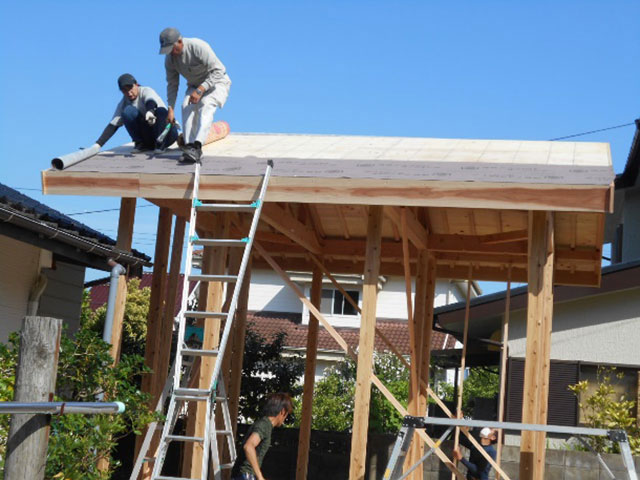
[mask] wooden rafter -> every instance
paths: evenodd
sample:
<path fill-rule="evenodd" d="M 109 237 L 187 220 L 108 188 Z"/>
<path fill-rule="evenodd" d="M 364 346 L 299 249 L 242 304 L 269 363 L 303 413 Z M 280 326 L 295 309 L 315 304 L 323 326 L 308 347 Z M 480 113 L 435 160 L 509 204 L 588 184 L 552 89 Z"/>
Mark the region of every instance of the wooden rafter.
<path fill-rule="evenodd" d="M 316 237 L 315 232 L 291 216 L 282 208 L 274 204 L 264 204 L 260 218 L 276 230 L 311 252 L 318 254 L 322 253 L 322 248 Z"/>
<path fill-rule="evenodd" d="M 407 235 L 410 241 L 419 249 L 426 249 L 428 241 L 428 233 L 424 226 L 420 223 L 412 212 L 407 212 Z M 393 207 L 389 206 L 384 208 L 385 215 L 394 223 L 401 228 L 402 216 L 402 209 L 407 207 Z"/>

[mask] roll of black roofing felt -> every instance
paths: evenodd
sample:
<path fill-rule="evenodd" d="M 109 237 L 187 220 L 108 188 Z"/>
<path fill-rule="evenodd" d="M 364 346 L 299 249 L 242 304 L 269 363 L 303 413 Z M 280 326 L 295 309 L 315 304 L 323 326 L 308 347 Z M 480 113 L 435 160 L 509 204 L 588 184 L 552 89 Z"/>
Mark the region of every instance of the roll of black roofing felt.
<path fill-rule="evenodd" d="M 58 170 L 62 170 L 80 162 L 89 158 L 95 155 L 99 152 L 101 147 L 97 142 L 90 147 L 83 149 L 52 159 L 51 164 L 53 168 Z"/>

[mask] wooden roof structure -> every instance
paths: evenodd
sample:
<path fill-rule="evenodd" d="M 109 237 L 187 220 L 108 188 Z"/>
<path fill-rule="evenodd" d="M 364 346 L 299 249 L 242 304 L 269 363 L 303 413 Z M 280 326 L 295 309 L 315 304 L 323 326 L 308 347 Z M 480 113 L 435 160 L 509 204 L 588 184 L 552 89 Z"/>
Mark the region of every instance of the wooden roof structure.
<path fill-rule="evenodd" d="M 612 182 L 614 178 L 608 143 L 517 141 L 317 135 L 234 134 L 204 147 L 200 199 L 235 202 L 253 200 L 268 158 L 275 164 L 258 237 L 274 256 L 281 258 L 287 270 L 310 270 L 305 257 L 307 251 L 323 255 L 328 268 L 335 273 L 362 273 L 365 247 L 367 205 L 385 205 L 381 273 L 402 275 L 402 252 L 398 224 L 400 207 L 409 207 L 410 238 L 414 248 L 427 247 L 436 254 L 439 278 L 467 278 L 468 264 L 473 264 L 473 280 L 506 280 L 506 267 L 511 264 L 513 281 L 526 281 L 528 211 L 555 211 L 555 283 L 567 285 L 599 285 L 604 216 L 612 207 Z M 49 170 L 42 172 L 43 193 L 142 197 L 186 217 L 192 185 L 192 168 L 178 163 L 180 153 L 176 148 L 158 156 L 132 152 L 129 144 L 98 155 L 63 171 Z"/>
<path fill-rule="evenodd" d="M 523 412 L 523 423 L 546 423 L 554 284 L 599 286 L 605 213 L 612 209 L 614 175 L 607 143 L 509 141 L 319 135 L 234 134 L 204 147 L 198 198 L 202 201 L 245 202 L 255 199 L 269 159 L 274 165 L 253 247 L 254 267 L 268 264 L 311 311 L 296 479 L 305 480 L 308 467 L 313 386 L 319 323 L 357 364 L 349 480 L 362 480 L 365 476 L 370 387 L 373 383 L 401 415 L 425 416 L 428 397 L 434 400 L 450 418 L 454 415 L 428 386 L 436 278 L 528 282 L 527 336 Z M 160 206 L 147 335 L 146 363 L 155 372 L 167 372 L 173 322 L 174 298 L 163 293 L 177 289 L 186 221 L 192 202 L 194 166 L 179 164 L 180 151 L 174 149 L 159 155 L 133 154 L 131 144 L 102 153 L 61 171 L 49 170 L 42 172 L 43 193 L 51 194 L 122 196 L 117 241 L 131 245 L 136 198 L 142 197 Z M 361 316 L 358 351 L 354 350 L 319 311 L 323 275 L 340 288 L 335 273 L 363 273 L 362 307 L 341 290 Z M 379 275 L 403 275 L 405 279 L 411 356 L 410 364 L 375 325 Z M 241 289 L 230 352 L 223 358 L 223 375 L 230 392 L 231 418 L 237 418 L 249 281 Z M 408 407 L 398 400 L 373 372 L 373 349 L 378 335 L 410 370 Z M 248 221 L 239 214 L 201 213 L 196 223 L 204 238 L 240 238 L 246 234 Z M 523 432 L 519 479 L 542 480 L 544 473 L 545 433 Z M 204 274 L 224 274 L 240 261 L 223 247 L 205 247 L 202 264 Z M 408 457 L 415 464 L 428 444 L 457 479 L 465 476 L 426 432 L 418 429 Z M 212 282 L 200 292 L 199 309 L 213 312 L 224 311 L 222 283 Z M 183 477 L 200 478 L 201 451 L 186 445 Z M 204 350 L 219 348 L 220 319 L 203 323 Z M 310 300 L 288 276 L 286 271 L 313 271 Z M 204 409 L 197 409 L 187 422 L 187 434 L 204 436 Z M 207 389 L 215 360 L 203 356 L 197 386 Z M 144 378 L 142 388 L 158 400 L 163 382 L 153 375 Z M 469 317 L 467 307 L 460 369 L 464 371 Z M 509 301 L 503 323 L 502 345 L 507 345 Z M 501 377 L 504 382 L 506 348 L 501 349 Z M 114 320 L 114 332 L 120 331 L 124 310 Z M 510 478 L 493 459 L 487 458 L 504 479 Z M 119 333 L 114 333 L 111 351 L 118 351 Z M 455 446 L 461 433 L 475 442 L 466 430 L 456 429 Z M 422 480 L 421 468 L 411 473 L 411 480 Z M 461 416 L 461 392 L 455 415 Z M 126 291 L 117 291 L 122 306 Z M 171 243 L 173 215 L 176 219 Z"/>

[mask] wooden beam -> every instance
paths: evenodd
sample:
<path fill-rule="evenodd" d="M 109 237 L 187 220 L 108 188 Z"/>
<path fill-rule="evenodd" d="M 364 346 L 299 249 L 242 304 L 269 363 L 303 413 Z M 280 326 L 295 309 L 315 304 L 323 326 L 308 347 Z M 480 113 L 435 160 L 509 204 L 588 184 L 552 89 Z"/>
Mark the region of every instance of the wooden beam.
<path fill-rule="evenodd" d="M 407 211 L 405 212 L 407 235 L 410 241 L 419 249 L 426 249 L 428 241 L 428 232 L 411 211 Z M 403 215 L 402 211 L 407 210 L 406 207 L 397 207 L 387 206 L 384 210 L 387 217 L 402 230 Z"/>
<path fill-rule="evenodd" d="M 155 390 L 155 385 L 164 381 L 163 375 L 158 372 L 152 371 L 157 362 L 157 356 L 163 354 L 159 350 L 159 338 L 161 326 L 161 321 L 164 304 L 167 267 L 171 230 L 172 215 L 169 209 L 164 206 L 159 209 L 154 260 L 154 266 L 152 278 L 147 325 L 147 332 L 145 350 L 145 365 L 151 369 L 151 373 L 143 375 L 141 385 L 142 391 L 152 395 Z M 140 478 L 149 478 L 151 474 L 150 466 L 145 462 Z M 136 457 L 140 450 L 145 435 L 141 435 L 136 438 Z M 153 411 L 159 399 L 152 396 L 149 403 L 149 408 Z"/>
<path fill-rule="evenodd" d="M 296 480 L 306 480 L 308 467 L 312 417 L 312 411 L 315 376 L 318 342 L 319 320 L 310 312 L 307 339 L 305 368 L 301 420 L 299 431 L 297 462 L 296 473 Z M 313 272 L 311 291 L 311 303 L 319 310 L 322 297 L 322 282 L 323 276 L 322 271 L 317 265 Z"/>
<path fill-rule="evenodd" d="M 503 423 L 504 419 L 505 403 L 506 381 L 507 371 L 508 349 L 510 311 L 511 293 L 511 281 L 508 277 L 505 304 L 505 311 L 503 316 L 502 323 L 500 371 L 500 381 L 498 407 L 498 421 Z M 498 429 L 497 436 L 497 451 L 496 460 L 499 466 L 501 464 L 502 445 L 504 438 L 504 433 L 502 429 Z M 496 471 L 496 480 L 500 480 L 500 473 Z M 508 274 L 510 274 L 511 267 L 510 266 Z"/>
<path fill-rule="evenodd" d="M 322 250 L 321 246 L 316 237 L 315 232 L 290 215 L 282 208 L 274 204 L 264 204 L 261 214 L 261 219 L 272 227 L 309 251 L 313 253 L 319 254 Z"/>
<path fill-rule="evenodd" d="M 122 332 L 127 292 L 127 281 L 128 275 L 122 275 L 119 279 L 115 302 L 112 329 L 110 353 L 116 364 L 119 360 L 121 350 Z M 136 198 L 122 198 L 121 201 L 116 248 L 128 252 L 131 250 L 133 235 L 136 204 Z"/>
<path fill-rule="evenodd" d="M 527 255 L 527 245 L 526 241 L 506 243 L 502 244 L 483 243 L 478 236 L 464 235 L 429 234 L 428 246 L 429 250 L 435 252 L 461 252 L 476 253 L 500 255 L 504 254 Z"/>
<path fill-rule="evenodd" d="M 554 226 L 552 212 L 529 212 L 529 269 L 526 348 L 522 423 L 546 424 L 547 415 L 550 360 L 550 349 L 552 325 L 553 303 Z M 546 436 L 544 432 L 529 432 L 523 431 L 520 452 L 520 480 L 542 480 L 544 476 L 545 460 L 545 444 Z"/>
<path fill-rule="evenodd" d="M 367 179 L 300 177 L 273 176 L 266 196 L 268 202 L 286 202 L 370 205 L 374 200 L 385 205 L 461 208 L 476 208 L 530 210 L 583 211 L 610 212 L 610 185 L 573 185 L 527 184 L 483 182 L 459 182 L 420 180 Z M 59 171 L 46 170 L 42 173 L 43 193 L 48 194 L 80 195 L 117 196 L 174 199 L 191 198 L 193 173 L 178 174 Z M 199 196 L 202 200 L 252 201 L 262 179 L 262 175 L 248 176 L 202 175 Z"/>
<path fill-rule="evenodd" d="M 380 264 L 380 254 L 383 213 L 383 206 L 370 206 L 367 223 L 367 247 L 363 283 L 363 303 L 360 328 L 358 362 L 357 367 L 354 407 L 354 417 L 352 435 L 349 480 L 363 480 L 365 475 L 366 461 L 366 452 L 371 389 L 371 380 L 373 373 L 373 356 L 376 318 L 377 288 Z"/>
<path fill-rule="evenodd" d="M 466 358 L 468 339 L 468 330 L 470 310 L 472 275 L 472 265 L 470 265 L 467 280 L 466 302 L 463 335 L 463 346 L 462 350 L 460 368 L 459 372 L 463 380 L 466 366 Z M 463 418 L 462 405 L 464 385 L 464 381 L 459 381 L 458 384 L 456 416 L 459 419 Z M 454 449 L 458 448 L 459 443 L 460 427 L 456 427 L 454 438 Z"/>
<path fill-rule="evenodd" d="M 519 230 L 515 231 L 505 232 L 495 234 L 483 235 L 479 236 L 479 242 L 486 244 L 495 244 L 516 242 L 528 240 L 528 234 L 527 230 Z"/>

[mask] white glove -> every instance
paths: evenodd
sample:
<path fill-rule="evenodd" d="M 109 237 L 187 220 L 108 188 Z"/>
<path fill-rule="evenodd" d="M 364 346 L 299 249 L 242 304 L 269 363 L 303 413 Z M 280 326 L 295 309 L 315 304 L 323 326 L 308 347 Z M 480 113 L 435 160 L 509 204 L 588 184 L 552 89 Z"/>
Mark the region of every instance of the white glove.
<path fill-rule="evenodd" d="M 149 124 L 147 125 L 153 126 L 156 122 L 156 118 L 155 114 L 151 111 L 147 111 L 145 115 L 145 121 Z"/>

